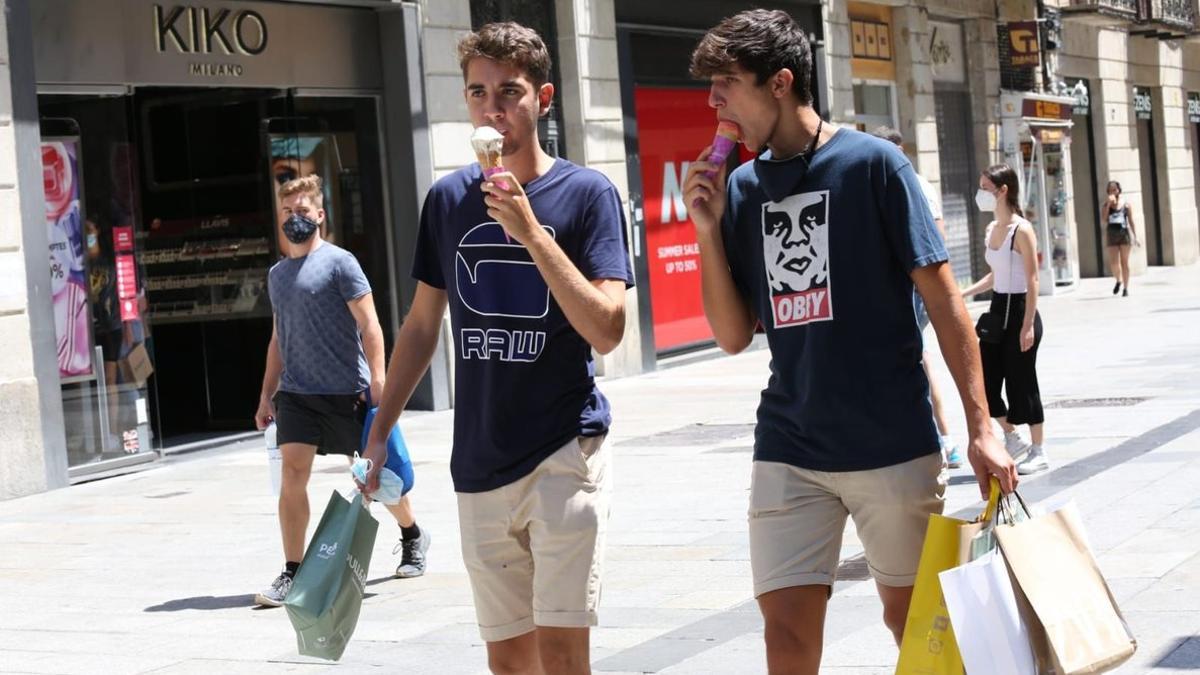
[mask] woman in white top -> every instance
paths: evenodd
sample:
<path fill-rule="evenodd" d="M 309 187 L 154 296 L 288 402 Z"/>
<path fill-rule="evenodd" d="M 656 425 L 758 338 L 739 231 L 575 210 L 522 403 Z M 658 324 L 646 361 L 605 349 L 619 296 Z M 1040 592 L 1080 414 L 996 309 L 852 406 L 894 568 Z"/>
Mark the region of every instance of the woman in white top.
<path fill-rule="evenodd" d="M 1017 467 L 1020 474 L 1031 474 L 1049 467 L 1043 448 L 1043 429 L 1044 415 L 1036 373 L 1036 355 L 1044 330 L 1037 309 L 1038 285 L 1037 245 L 1034 229 L 1024 217 L 1018 201 L 1018 178 L 1014 170 L 1005 163 L 987 168 L 980 177 L 976 200 L 979 210 L 994 212 L 995 218 L 987 228 L 985 258 L 991 271 L 980 280 L 962 292 L 965 298 L 993 289 L 990 312 L 1003 318 L 1004 334 L 999 343 L 980 341 L 980 350 L 990 414 L 1004 428 L 1006 447 L 1014 457 L 1029 451 Z M 1029 425 L 1032 444 L 1027 444 L 1017 431 L 1016 425 Z M 1001 393 L 1002 387 L 1007 395 L 1007 407 Z"/>
<path fill-rule="evenodd" d="M 1123 198 L 1120 184 L 1116 181 L 1110 181 L 1107 185 L 1107 198 L 1101 206 L 1101 220 L 1106 223 L 1106 240 L 1110 269 L 1116 282 L 1113 289 L 1114 296 L 1120 291 L 1124 297 L 1128 296 L 1129 277 L 1130 273 L 1129 260 L 1131 245 L 1138 243 L 1136 231 L 1130 203 Z"/>

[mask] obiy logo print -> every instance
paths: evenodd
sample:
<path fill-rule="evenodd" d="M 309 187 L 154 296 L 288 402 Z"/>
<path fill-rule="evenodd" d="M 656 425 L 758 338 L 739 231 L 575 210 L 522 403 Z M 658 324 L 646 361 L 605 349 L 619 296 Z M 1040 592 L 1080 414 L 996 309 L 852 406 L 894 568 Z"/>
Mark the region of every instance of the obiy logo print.
<path fill-rule="evenodd" d="M 768 202 L 763 205 L 762 217 L 764 265 L 770 291 L 774 328 L 799 326 L 818 321 L 833 320 L 830 290 L 829 257 L 829 225 L 828 218 L 829 190 L 792 195 L 779 202 Z"/>

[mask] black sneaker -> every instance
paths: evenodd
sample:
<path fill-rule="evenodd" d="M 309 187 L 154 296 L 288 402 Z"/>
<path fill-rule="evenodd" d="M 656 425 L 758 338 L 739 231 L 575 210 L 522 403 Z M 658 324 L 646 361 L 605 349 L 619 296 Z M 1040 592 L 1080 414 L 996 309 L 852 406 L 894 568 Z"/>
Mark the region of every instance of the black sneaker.
<path fill-rule="evenodd" d="M 1122 292 L 1122 297 L 1128 297 L 1129 295 L 1127 286 Z"/>
<path fill-rule="evenodd" d="M 412 578 L 421 576 L 425 573 L 426 563 L 425 554 L 431 543 L 431 538 L 427 529 L 422 526 L 420 536 L 415 539 L 407 539 L 401 540 L 393 551 L 402 550 L 401 561 L 397 568 L 394 576 L 398 578 Z"/>
<path fill-rule="evenodd" d="M 1117 295 L 1121 288 L 1121 283 L 1117 282 L 1114 286 L 1112 293 L 1113 295 Z"/>
<path fill-rule="evenodd" d="M 255 595 L 255 601 L 258 605 L 277 607 L 282 605 L 286 598 L 293 584 L 293 578 L 285 574 L 280 574 L 272 583 L 269 588 Z"/>

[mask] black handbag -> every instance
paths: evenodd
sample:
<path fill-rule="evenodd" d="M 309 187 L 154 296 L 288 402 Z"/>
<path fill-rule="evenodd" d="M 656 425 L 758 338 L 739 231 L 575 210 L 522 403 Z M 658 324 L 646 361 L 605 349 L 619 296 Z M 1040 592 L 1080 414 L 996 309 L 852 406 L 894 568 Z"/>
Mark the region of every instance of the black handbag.
<path fill-rule="evenodd" d="M 1006 331 L 1011 303 L 1011 293 L 1007 294 L 1005 311 L 1002 317 L 989 311 L 980 315 L 975 326 L 975 331 L 980 341 L 992 344 L 998 344 L 1002 342 Z M 1016 230 L 1014 230 L 1010 245 L 1010 254 L 1015 248 L 1015 242 Z M 1010 288 L 1012 280 L 1012 267 L 1010 258 Z"/>

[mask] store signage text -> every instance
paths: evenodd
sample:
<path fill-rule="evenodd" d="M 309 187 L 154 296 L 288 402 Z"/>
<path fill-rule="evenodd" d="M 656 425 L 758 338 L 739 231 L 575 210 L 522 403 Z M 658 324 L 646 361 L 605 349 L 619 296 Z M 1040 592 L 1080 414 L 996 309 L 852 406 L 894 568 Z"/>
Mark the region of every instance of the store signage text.
<path fill-rule="evenodd" d="M 1073 112 L 1073 108 L 1058 102 L 1038 99 L 1027 98 L 1023 101 L 1022 108 L 1022 116 L 1030 118 L 1061 120 L 1070 119 Z"/>
<path fill-rule="evenodd" d="M 1200 92 L 1189 92 L 1187 95 L 1187 111 L 1188 119 L 1191 123 L 1200 124 Z"/>
<path fill-rule="evenodd" d="M 886 23 L 875 21 L 851 20 L 852 36 L 852 57 L 857 58 L 890 61 L 892 57 L 890 46 L 890 26 Z"/>
<path fill-rule="evenodd" d="M 1008 22 L 1008 30 L 1010 47 L 1009 64 L 1013 67 L 1037 67 L 1040 61 L 1039 56 L 1038 27 L 1036 21 L 1027 21 L 1025 22 Z"/>
<path fill-rule="evenodd" d="M 252 56 L 260 54 L 266 49 L 268 41 L 268 30 L 266 20 L 256 11 L 249 9 L 235 11 L 225 8 L 213 10 L 207 7 L 176 5 L 168 9 L 159 4 L 154 4 L 157 51 L 166 52 L 169 41 L 178 52 L 188 54 L 212 54 L 218 49 L 226 55 L 238 54 Z"/>
<path fill-rule="evenodd" d="M 1133 96 L 1133 106 L 1136 118 L 1140 120 L 1147 120 L 1151 119 L 1153 110 L 1152 101 L 1149 90 L 1135 86 Z"/>

